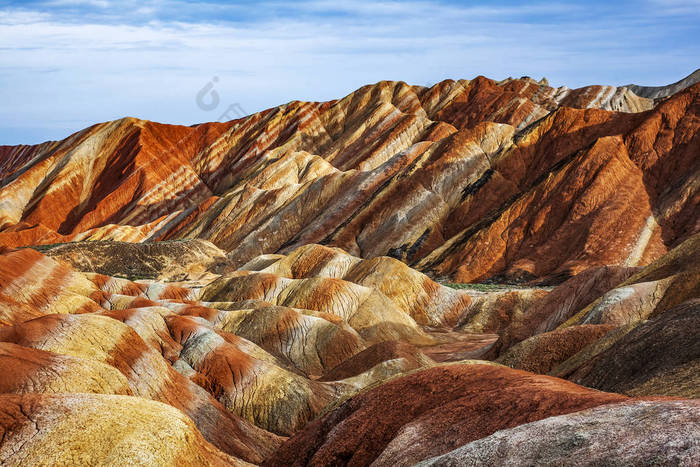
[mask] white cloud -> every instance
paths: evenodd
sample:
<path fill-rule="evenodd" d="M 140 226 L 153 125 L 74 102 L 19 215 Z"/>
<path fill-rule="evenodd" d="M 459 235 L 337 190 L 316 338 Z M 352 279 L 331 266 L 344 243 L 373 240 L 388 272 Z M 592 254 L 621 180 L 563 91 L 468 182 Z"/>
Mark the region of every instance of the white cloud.
<path fill-rule="evenodd" d="M 51 0 L 43 3 L 44 5 L 50 7 L 81 7 L 88 6 L 102 8 L 107 8 L 113 5 L 116 2 L 111 2 L 107 0 Z"/>
<path fill-rule="evenodd" d="M 417 84 L 433 83 L 446 78 L 468 78 L 481 74 L 498 79 L 527 74 L 538 78 L 546 74 L 551 83 L 573 86 L 595 83 L 623 84 L 634 80 L 646 85 L 671 82 L 697 67 L 698 38 L 668 49 L 663 46 L 665 31 L 641 13 L 584 17 L 587 11 L 564 4 L 538 5 L 514 8 L 478 7 L 467 8 L 421 1 L 370 3 L 358 0 L 338 4 L 323 0 L 293 3 L 293 14 L 274 14 L 281 5 L 272 1 L 248 11 L 235 6 L 213 4 L 194 6 L 171 0 L 130 2 L 134 10 L 112 2 L 98 2 L 97 10 L 119 8 L 127 16 L 109 15 L 112 22 L 89 16 L 82 20 L 50 11 L 0 10 L 0 120 L 14 126 L 53 128 L 62 135 L 96 122 L 129 115 L 172 123 L 191 123 L 216 119 L 219 109 L 206 113 L 195 106 L 194 96 L 215 75 L 221 78 L 215 86 L 222 99 L 222 112 L 227 104 L 237 102 L 250 112 L 294 99 L 319 100 L 337 98 L 364 84 L 384 79 L 398 79 Z M 0 131 L 0 144 L 18 141 L 9 130 Z M 168 19 L 150 12 L 181 11 L 177 19 Z M 140 7 L 139 21 L 126 19 Z"/>
<path fill-rule="evenodd" d="M 47 13 L 43 13 L 35 11 L 11 10 L 0 10 L 0 25 L 10 25 L 33 24 L 49 20 L 51 16 Z"/>

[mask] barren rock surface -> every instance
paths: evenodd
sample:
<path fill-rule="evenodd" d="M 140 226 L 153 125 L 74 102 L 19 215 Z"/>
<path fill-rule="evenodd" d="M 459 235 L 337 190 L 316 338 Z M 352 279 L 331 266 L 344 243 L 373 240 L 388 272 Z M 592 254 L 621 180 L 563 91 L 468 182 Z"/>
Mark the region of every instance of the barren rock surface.
<path fill-rule="evenodd" d="M 696 299 L 684 303 L 647 322 L 643 323 L 624 335 L 610 347 L 576 370 L 569 378 L 580 384 L 605 390 L 635 395 L 663 395 L 700 398 L 700 388 L 697 384 L 697 376 L 700 369 L 700 343 L 697 332 L 700 322 L 700 300 Z"/>
<path fill-rule="evenodd" d="M 700 455 L 700 403 L 696 401 L 677 401 L 661 402 L 641 401 L 602 406 L 566 415 L 552 417 L 499 432 L 466 445 L 441 456 L 419 463 L 420 466 L 506 465 L 646 465 L 660 463 L 667 465 L 688 466 L 694 465 Z"/>
<path fill-rule="evenodd" d="M 420 371 L 388 382 L 353 397 L 324 416 L 312 422 L 289 440 L 267 461 L 265 465 L 369 465 L 408 465 L 449 451 L 462 444 L 490 435 L 496 431 L 552 416 L 625 400 L 624 396 L 589 390 L 565 381 L 493 365 L 475 364 L 452 364 Z"/>

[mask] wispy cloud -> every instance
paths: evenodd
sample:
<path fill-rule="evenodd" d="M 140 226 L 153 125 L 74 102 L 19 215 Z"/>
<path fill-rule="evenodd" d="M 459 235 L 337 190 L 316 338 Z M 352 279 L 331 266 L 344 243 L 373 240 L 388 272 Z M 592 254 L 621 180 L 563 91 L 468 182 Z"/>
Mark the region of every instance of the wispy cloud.
<path fill-rule="evenodd" d="M 651 0 L 652 5 L 656 7 L 656 12 L 658 15 L 669 16 L 676 16 L 689 14 L 694 17 L 697 18 L 700 11 L 700 0 Z"/>
<path fill-rule="evenodd" d="M 605 2 L 569 3 L 472 2 L 467 8 L 458 2 L 307 0 L 291 3 L 273 0 L 241 4 L 171 0 L 80 1 L 56 0 L 12 3 L 0 10 L 0 97 L 0 118 L 6 127 L 0 129 L 0 144 L 60 137 L 92 123 L 128 115 L 174 123 L 191 123 L 216 119 L 218 110 L 206 112 L 196 106 L 195 95 L 214 76 L 223 107 L 236 101 L 250 112 L 294 99 L 319 100 L 339 97 L 366 83 L 390 78 L 423 85 L 447 78 L 470 78 L 480 73 L 498 79 L 510 76 L 547 76 L 552 83 L 573 86 L 595 83 L 623 84 L 632 81 L 651 85 L 674 81 L 700 65 L 700 12 L 673 13 L 691 3 L 663 0 L 630 4 Z"/>

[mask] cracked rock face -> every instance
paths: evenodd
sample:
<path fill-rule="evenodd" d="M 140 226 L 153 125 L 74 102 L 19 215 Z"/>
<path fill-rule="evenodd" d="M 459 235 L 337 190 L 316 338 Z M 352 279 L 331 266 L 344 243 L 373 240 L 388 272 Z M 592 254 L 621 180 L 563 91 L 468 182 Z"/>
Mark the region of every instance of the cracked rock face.
<path fill-rule="evenodd" d="M 50 352 L 5 342 L 0 342 L 0 371 L 3 375 L 0 385 L 0 393 L 5 394 L 48 393 L 86 393 L 130 395 L 134 394 L 125 376 L 115 368 L 92 358 L 85 358 Z"/>

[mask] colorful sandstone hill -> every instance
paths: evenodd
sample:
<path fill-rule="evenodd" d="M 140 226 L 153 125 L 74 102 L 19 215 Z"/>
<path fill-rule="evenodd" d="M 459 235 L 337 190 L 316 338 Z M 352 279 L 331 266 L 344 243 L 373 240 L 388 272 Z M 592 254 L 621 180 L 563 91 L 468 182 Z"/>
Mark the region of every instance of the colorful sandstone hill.
<path fill-rule="evenodd" d="M 0 465 L 542 465 L 698 465 L 700 461 L 700 114 L 700 72 L 667 87 L 554 87 L 529 79 L 444 81 L 429 88 L 382 81 L 330 102 L 293 102 L 237 120 L 184 127 L 128 118 L 94 125 L 63 140 L 31 146 L 0 146 L 0 445 Z M 451 287 L 472 282 L 492 285 Z"/>

